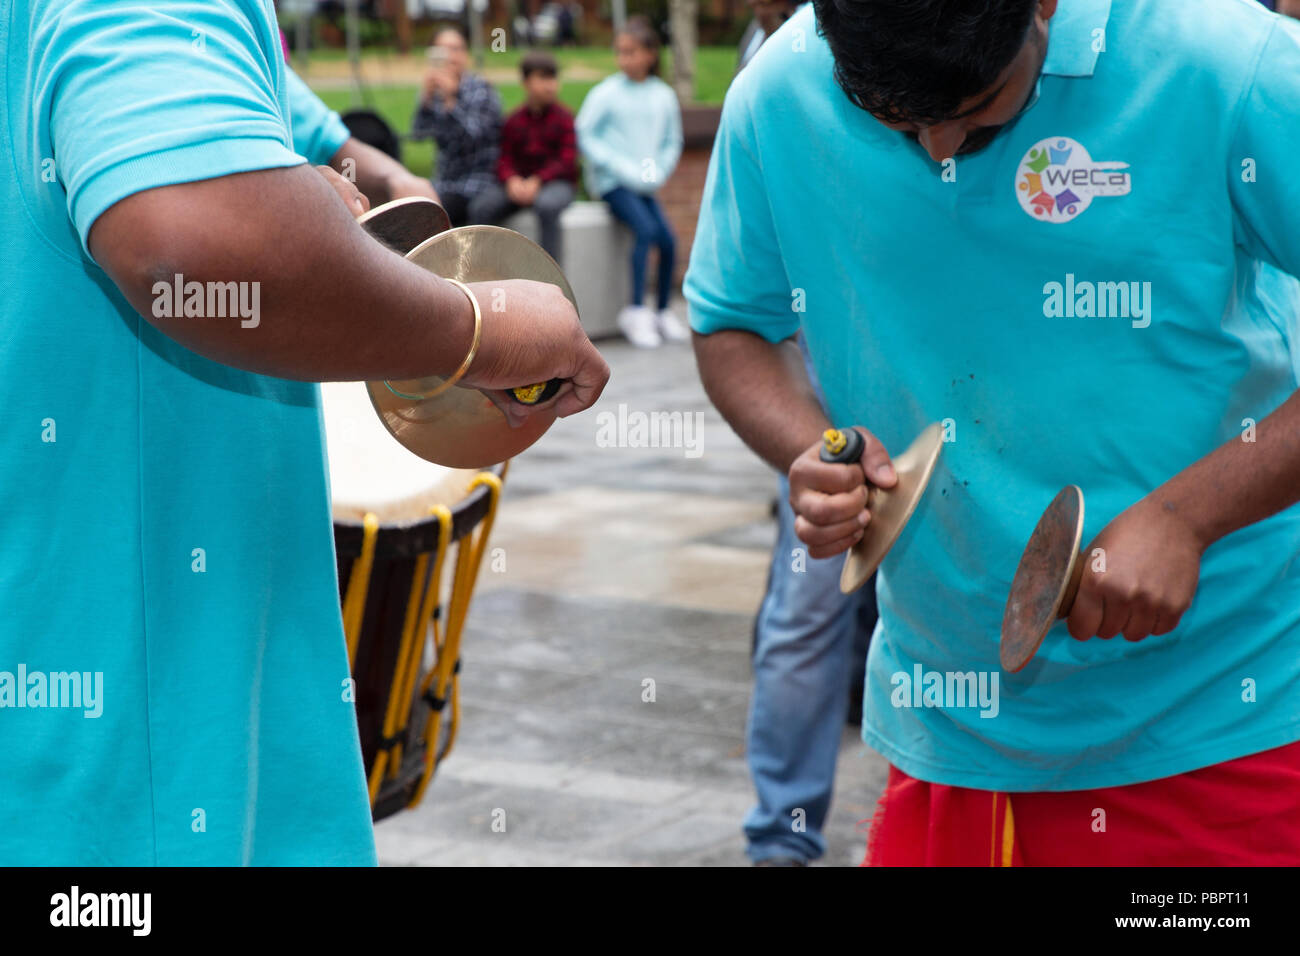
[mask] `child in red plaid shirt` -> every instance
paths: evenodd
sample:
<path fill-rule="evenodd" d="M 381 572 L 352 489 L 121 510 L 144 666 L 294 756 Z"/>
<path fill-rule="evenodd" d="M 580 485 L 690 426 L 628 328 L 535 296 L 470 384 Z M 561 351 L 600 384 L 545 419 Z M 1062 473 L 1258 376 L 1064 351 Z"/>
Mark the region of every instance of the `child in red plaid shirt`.
<path fill-rule="evenodd" d="M 576 140 L 573 116 L 557 99 L 559 86 L 557 63 L 549 53 L 534 51 L 525 55 L 521 62 L 522 82 L 526 95 L 526 102 L 508 117 L 502 129 L 496 181 L 480 192 L 470 203 L 470 222 L 497 223 L 521 208 L 532 207 L 540 220 L 541 245 L 562 266 L 562 238 L 559 222 L 560 214 L 574 198 L 578 173 Z"/>

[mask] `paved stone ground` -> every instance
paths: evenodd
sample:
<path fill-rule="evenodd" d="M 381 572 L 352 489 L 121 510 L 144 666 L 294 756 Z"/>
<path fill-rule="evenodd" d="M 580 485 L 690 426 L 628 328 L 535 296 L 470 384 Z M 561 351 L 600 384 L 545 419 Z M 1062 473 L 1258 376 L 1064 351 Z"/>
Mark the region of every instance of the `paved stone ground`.
<path fill-rule="evenodd" d="M 376 826 L 381 861 L 387 865 L 746 865 L 740 822 L 754 799 L 744 758 L 744 730 L 751 685 L 749 655 L 753 614 L 762 594 L 774 531 L 768 508 L 775 488 L 771 472 L 747 451 L 708 403 L 688 346 L 670 346 L 647 352 L 609 341 L 599 343 L 614 373 L 598 409 L 558 423 L 540 444 L 513 462 L 492 545 L 504 549 L 505 571 L 483 567 L 462 650 L 462 723 L 455 750 L 440 768 L 420 808 L 400 813 Z M 886 778 L 887 764 L 845 727 L 824 864 L 859 863 L 865 842 L 857 823 L 869 816 Z M 598 412 L 618 413 L 621 402 L 631 411 L 703 413 L 702 454 L 689 458 L 682 448 L 598 447 Z M 641 701 L 645 679 L 655 681 L 655 702 Z M 505 813 L 505 833 L 491 826 L 498 811 Z"/>

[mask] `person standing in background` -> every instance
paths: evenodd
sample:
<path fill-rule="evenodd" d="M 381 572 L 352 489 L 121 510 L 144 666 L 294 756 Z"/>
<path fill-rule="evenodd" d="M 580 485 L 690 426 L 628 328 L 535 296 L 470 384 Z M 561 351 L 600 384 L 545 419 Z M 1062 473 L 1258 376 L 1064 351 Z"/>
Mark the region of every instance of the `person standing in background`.
<path fill-rule="evenodd" d="M 839 585 L 844 559 L 840 556 L 814 559 L 798 537 L 788 476 L 779 473 L 775 512 L 777 526 L 766 589 L 754 626 L 753 670 L 754 681 L 746 727 L 746 760 L 758 800 L 743 821 L 749 859 L 757 866 L 803 867 L 827 852 L 823 829 L 830 812 L 838 757 L 845 722 L 860 727 L 866 654 L 877 616 L 875 575 L 853 594 L 842 594 Z M 789 361 L 803 363 L 816 402 L 825 409 L 825 400 L 801 335 L 788 343 Z"/>
<path fill-rule="evenodd" d="M 632 17 L 614 39 L 619 72 L 598 83 L 587 95 L 576 121 L 578 142 L 586 163 L 585 175 L 588 194 L 605 200 L 614 216 L 632 228 L 636 239 L 631 258 L 632 302 L 619 313 L 618 325 L 630 342 L 639 347 L 656 347 L 664 341 L 684 342 L 691 338 L 687 327 L 668 307 L 675 266 L 675 238 L 654 194 L 670 177 L 679 159 L 683 144 L 680 109 L 672 88 L 659 78 L 660 38 L 644 17 Z M 652 245 L 659 251 L 656 311 L 643 306 L 647 256 Z"/>
<path fill-rule="evenodd" d="M 437 165 L 433 184 L 453 224 L 457 226 L 467 223 L 469 201 L 496 182 L 496 163 L 501 124 L 501 109 L 498 94 L 484 79 L 469 71 L 468 43 L 458 28 L 448 27 L 439 31 L 429 52 L 430 65 L 423 80 L 421 96 L 412 124 L 411 140 L 434 138 L 438 147 Z"/>
<path fill-rule="evenodd" d="M 842 595 L 839 586 L 842 558 L 811 559 L 797 537 L 787 476 L 779 474 L 773 511 L 778 526 L 765 593 L 754 625 L 753 658 L 754 682 L 746 728 L 746 756 L 758 801 L 743 821 L 749 859 L 759 866 L 803 866 L 825 854 L 826 844 L 822 831 L 830 811 L 842 727 L 846 721 L 856 727 L 861 723 L 864 671 L 868 644 L 877 616 L 874 576 L 853 595 Z M 740 69 L 745 68 L 761 46 L 797 9 L 799 2 L 749 0 L 756 17 L 740 42 Z M 824 409 L 825 401 L 801 335 L 795 339 L 817 401 Z"/>
<path fill-rule="evenodd" d="M 475 223 L 497 223 L 521 208 L 532 208 L 539 217 L 542 247 L 563 267 L 562 238 L 558 217 L 574 198 L 578 173 L 575 128 L 572 114 L 558 102 L 558 66 L 553 56 L 543 51 L 531 51 L 522 58 L 520 69 L 527 102 L 507 118 L 502 131 L 496 179 L 470 202 L 469 219 Z"/>
<path fill-rule="evenodd" d="M 747 0 L 748 5 L 753 12 L 753 18 L 743 34 L 738 45 L 739 53 L 737 72 L 744 68 L 765 42 L 794 12 L 803 0 Z"/>

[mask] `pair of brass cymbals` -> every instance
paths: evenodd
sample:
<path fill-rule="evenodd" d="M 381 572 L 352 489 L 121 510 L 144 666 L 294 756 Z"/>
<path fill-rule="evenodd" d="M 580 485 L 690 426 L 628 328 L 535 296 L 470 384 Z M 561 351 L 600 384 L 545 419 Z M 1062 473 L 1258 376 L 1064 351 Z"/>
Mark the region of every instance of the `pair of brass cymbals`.
<path fill-rule="evenodd" d="M 381 421 L 398 442 L 423 459 L 451 468 L 477 468 L 499 463 L 523 451 L 537 441 L 554 422 L 554 411 L 534 413 L 522 427 L 512 428 L 503 412 L 485 393 L 473 388 L 452 387 L 433 395 L 446 379 L 433 376 L 414 380 L 366 382 L 370 398 Z M 577 309 L 576 297 L 561 269 L 540 246 L 516 232 L 495 226 L 452 227 L 442 205 L 427 199 L 407 198 L 382 205 L 361 216 L 357 221 L 380 241 L 415 264 L 442 277 L 469 283 L 525 279 L 555 284 Z M 564 383 L 559 380 L 525 385 L 509 390 L 513 400 L 530 405 L 548 402 Z M 480 303 L 484 324 L 491 321 L 491 303 Z"/>
<path fill-rule="evenodd" d="M 1004 671 L 1019 672 L 1033 658 L 1051 627 L 1071 612 L 1085 563 L 1080 552 L 1084 515 L 1083 493 L 1077 486 L 1063 489 L 1047 508 L 1030 538 L 1013 579 L 1001 629 L 1000 662 Z M 932 423 L 893 463 L 899 482 L 889 490 L 869 486 L 867 507 L 873 517 L 863 537 L 847 554 L 841 575 L 840 590 L 847 594 L 859 589 L 875 572 L 917 507 L 933 472 L 942 446 L 942 427 Z M 857 463 L 864 443 L 857 430 L 828 430 L 820 457 L 830 463 Z"/>

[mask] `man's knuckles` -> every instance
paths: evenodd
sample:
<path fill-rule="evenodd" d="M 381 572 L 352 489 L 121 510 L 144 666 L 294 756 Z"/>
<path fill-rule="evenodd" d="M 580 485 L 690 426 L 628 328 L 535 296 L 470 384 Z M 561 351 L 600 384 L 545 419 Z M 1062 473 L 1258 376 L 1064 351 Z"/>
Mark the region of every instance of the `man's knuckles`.
<path fill-rule="evenodd" d="M 1134 578 L 1117 572 L 1096 573 L 1091 577 L 1093 591 L 1108 602 L 1119 602 L 1130 604 L 1142 599 L 1145 593 L 1139 581 Z"/>
<path fill-rule="evenodd" d="M 809 521 L 801 515 L 797 515 L 794 524 L 795 535 L 804 543 L 812 545 L 824 545 L 844 539 L 850 539 L 856 536 L 858 532 L 862 530 L 860 525 L 853 521 L 840 522 L 829 524 L 817 524 Z"/>
<path fill-rule="evenodd" d="M 822 526 L 831 525 L 851 520 L 861 511 L 861 505 L 855 505 L 851 499 L 841 496 L 832 497 L 808 493 L 804 493 L 794 510 L 813 525 Z"/>

